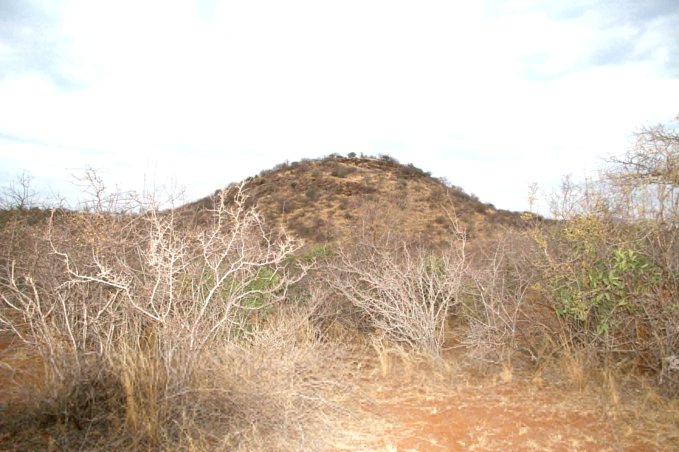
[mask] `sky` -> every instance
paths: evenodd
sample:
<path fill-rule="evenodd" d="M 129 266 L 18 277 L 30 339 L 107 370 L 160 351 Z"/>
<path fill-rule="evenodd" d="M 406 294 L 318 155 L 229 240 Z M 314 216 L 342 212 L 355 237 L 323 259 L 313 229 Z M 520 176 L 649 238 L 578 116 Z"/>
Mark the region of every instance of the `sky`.
<path fill-rule="evenodd" d="M 528 185 L 536 182 L 545 195 L 568 173 L 577 179 L 593 174 L 609 155 L 621 155 L 631 146 L 634 132 L 644 125 L 667 124 L 679 114 L 679 8 L 674 0 L 492 0 L 463 2 L 427 0 L 285 0 L 116 0 L 0 0 L 0 186 L 7 186 L 22 173 L 31 174 L 33 187 L 46 197 L 60 195 L 75 207 L 83 197 L 76 183 L 87 168 L 95 168 L 111 189 L 130 190 L 169 186 L 182 187 L 188 202 L 281 163 L 336 153 L 387 154 L 445 179 L 501 209 L 528 210 Z"/>

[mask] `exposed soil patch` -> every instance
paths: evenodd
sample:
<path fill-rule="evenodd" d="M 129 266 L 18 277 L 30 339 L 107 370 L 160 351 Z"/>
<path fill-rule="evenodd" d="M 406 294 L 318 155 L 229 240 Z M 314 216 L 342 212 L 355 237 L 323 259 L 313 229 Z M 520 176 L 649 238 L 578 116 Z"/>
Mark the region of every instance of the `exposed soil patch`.
<path fill-rule="evenodd" d="M 570 400 L 559 398 L 558 394 L 545 391 L 534 392 L 516 385 L 501 386 L 467 386 L 433 393 L 422 388 L 396 393 L 397 389 L 383 393 L 382 406 L 386 413 L 396 418 L 405 428 L 393 445 L 398 450 L 438 451 L 446 450 L 614 450 L 614 440 L 610 427 L 595 414 Z"/>

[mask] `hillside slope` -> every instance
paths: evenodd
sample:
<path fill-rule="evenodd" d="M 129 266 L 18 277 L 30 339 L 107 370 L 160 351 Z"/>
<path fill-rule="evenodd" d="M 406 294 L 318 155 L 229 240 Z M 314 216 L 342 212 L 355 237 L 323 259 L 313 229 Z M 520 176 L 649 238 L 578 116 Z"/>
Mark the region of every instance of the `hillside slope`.
<path fill-rule="evenodd" d="M 355 233 L 379 234 L 385 232 L 396 234 L 406 240 L 436 245 L 445 243 L 452 238 L 451 218 L 456 217 L 469 238 L 493 235 L 494 231 L 507 227 L 521 227 L 524 223 L 520 214 L 497 209 L 491 204 L 485 204 L 461 189 L 433 177 L 428 173 L 411 165 L 403 165 L 387 155 L 376 158 L 341 157 L 336 155 L 321 159 L 281 164 L 246 180 L 245 186 L 249 196 L 248 202 L 256 205 L 271 227 L 282 225 L 290 232 L 312 243 L 323 243 L 343 240 Z M 200 216 L 200 212 L 213 207 L 220 191 L 189 205 L 183 208 Z M 236 187 L 232 184 L 228 189 L 226 200 L 232 200 Z"/>

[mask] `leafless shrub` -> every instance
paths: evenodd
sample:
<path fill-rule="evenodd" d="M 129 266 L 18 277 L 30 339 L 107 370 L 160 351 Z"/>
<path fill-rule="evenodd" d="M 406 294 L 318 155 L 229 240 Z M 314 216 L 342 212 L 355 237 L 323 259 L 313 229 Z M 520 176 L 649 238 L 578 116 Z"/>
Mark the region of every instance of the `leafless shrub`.
<path fill-rule="evenodd" d="M 552 217 L 559 220 L 567 220 L 575 217 L 579 215 L 586 215 L 593 212 L 598 212 L 603 213 L 607 208 L 608 203 L 607 198 L 603 192 L 604 185 L 599 181 L 587 180 L 583 183 L 576 183 L 569 174 L 562 178 L 559 190 L 551 194 L 551 198 L 549 201 L 550 212 Z"/>
<path fill-rule="evenodd" d="M 658 125 L 651 127 L 644 127 L 636 135 L 636 141 L 622 158 L 611 158 L 613 165 L 606 173 L 605 177 L 612 186 L 613 202 L 617 214 L 625 218 L 642 219 L 651 219 L 660 224 L 672 224 L 676 226 L 679 219 L 679 131 L 664 125 Z"/>
<path fill-rule="evenodd" d="M 29 172 L 24 172 L 19 175 L 5 187 L 0 188 L 0 209 L 17 209 L 22 210 L 41 205 L 42 203 L 37 191 L 33 185 L 33 177 Z"/>
<path fill-rule="evenodd" d="M 474 360 L 497 364 L 510 362 L 512 353 L 519 348 L 519 340 L 528 328 L 524 306 L 527 290 L 531 282 L 530 268 L 522 258 L 520 247 L 520 237 L 516 234 L 507 233 L 483 251 L 482 256 L 474 265 L 470 265 L 466 280 L 467 290 L 462 300 L 463 304 L 461 312 L 467 323 L 467 331 L 461 342 L 466 347 L 468 355 Z"/>
<path fill-rule="evenodd" d="M 0 277 L 0 321 L 27 345 L 38 351 L 47 369 L 46 393 L 40 394 L 61 422 L 74 422 L 80 426 L 96 421 L 92 409 L 117 401 L 122 404 L 126 428 L 146 444 L 157 445 L 165 441 L 176 409 L 173 401 L 194 387 L 208 350 L 252 336 L 268 311 L 285 298 L 290 285 L 305 275 L 308 265 L 302 263 L 292 275 L 285 259 L 302 245 L 287 235 L 274 236 L 265 232 L 262 219 L 256 211 L 244 207 L 245 191 L 241 186 L 233 204 L 216 203 L 210 227 L 200 230 L 184 229 L 175 219 L 173 212 L 160 212 L 155 208 L 137 209 L 137 214 L 120 214 L 120 208 L 53 216 L 47 229 L 33 237 L 36 251 L 41 253 L 40 274 L 29 265 L 31 250 L 23 250 L 24 254 L 9 254 Z M 114 389 L 109 392 L 98 391 L 104 380 Z M 96 398 L 103 394 L 110 394 L 105 404 Z M 83 400 L 79 394 L 98 394 Z"/>
<path fill-rule="evenodd" d="M 148 449 L 159 448 L 203 450 L 354 450 L 375 443 L 381 434 L 379 421 L 360 406 L 366 401 L 351 381 L 350 350 L 335 342 L 319 339 L 310 320 L 312 306 L 277 308 L 271 320 L 256 328 L 245 338 L 203 351 L 193 369 L 192 377 L 179 389 L 168 393 L 166 386 L 168 371 L 155 350 L 135 350 L 128 344 L 111 356 L 116 366 L 99 370 L 89 366 L 90 376 L 81 375 L 76 384 L 65 387 L 53 397 L 45 397 L 24 423 L 51 424 L 53 413 L 60 409 L 70 416 L 50 431 L 58 447 L 63 449 L 86 448 Z M 16 410 L 6 410 L 7 414 L 16 417 Z"/>
<path fill-rule="evenodd" d="M 366 239 L 355 245 L 352 251 L 340 250 L 337 262 L 329 264 L 328 284 L 365 315 L 373 327 L 384 332 L 392 342 L 404 344 L 419 352 L 438 357 L 443 343 L 445 321 L 450 309 L 457 304 L 463 274 L 465 268 L 464 237 L 444 252 L 436 253 L 402 243 L 385 240 L 381 243 Z"/>

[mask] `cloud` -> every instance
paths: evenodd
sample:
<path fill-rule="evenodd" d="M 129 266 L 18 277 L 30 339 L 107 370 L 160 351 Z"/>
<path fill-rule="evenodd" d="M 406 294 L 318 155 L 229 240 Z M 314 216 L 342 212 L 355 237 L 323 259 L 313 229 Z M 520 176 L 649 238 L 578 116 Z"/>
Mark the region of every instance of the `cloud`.
<path fill-rule="evenodd" d="M 38 74 L 51 82 L 61 89 L 81 89 L 89 83 L 93 76 L 93 69 L 86 64 L 75 60 L 70 52 L 69 43 L 63 34 L 60 19 L 65 9 L 65 1 L 43 2 L 27 0 L 4 0 L 0 5 L 0 81 L 32 74 Z"/>
<path fill-rule="evenodd" d="M 594 38 L 586 59 L 588 65 L 620 65 L 628 63 L 646 62 L 657 70 L 660 75 L 678 77 L 676 56 L 679 51 L 679 11 L 676 7 L 676 3 L 671 1 L 650 1 L 648 2 L 607 2 L 606 7 L 599 11 L 590 27 L 600 31 Z"/>
<path fill-rule="evenodd" d="M 178 2 L 120 0 L 105 3 L 82 0 L 51 2 L 7 0 L 0 5 L 0 92 L 0 151 L 21 169 L 38 159 L 63 168 L 106 167 L 115 180 L 134 184 L 147 172 L 184 181 L 195 198 L 282 162 L 340 152 L 388 153 L 448 179 L 502 207 L 521 208 L 532 170 L 546 183 L 564 172 L 580 173 L 601 155 L 625 147 L 628 136 L 642 121 L 658 122 L 676 114 L 677 62 L 676 14 L 668 2 L 560 2 L 523 0 L 456 3 L 438 0 L 317 2 L 300 0 L 232 2 L 213 0 Z"/>
<path fill-rule="evenodd" d="M 644 63 L 655 69 L 660 77 L 679 77 L 679 63 L 676 57 L 679 52 L 679 11 L 674 0 L 653 0 L 646 2 L 630 0 L 584 0 L 567 2 L 545 1 L 491 1 L 485 3 L 485 12 L 493 21 L 499 36 L 506 40 L 504 49 L 516 56 L 521 63 L 520 74 L 531 80 L 555 80 L 589 68 Z"/>
<path fill-rule="evenodd" d="M 210 21 L 215 15 L 217 11 L 219 4 L 219 0 L 198 0 L 196 3 L 196 16 L 202 20 Z"/>
<path fill-rule="evenodd" d="M 676 3 L 672 0 L 647 0 L 642 2 L 634 0 L 602 0 L 604 1 L 594 2 L 594 6 L 600 5 L 602 10 L 606 11 L 608 21 L 618 23 L 651 24 L 657 19 L 661 18 L 674 17 L 675 21 L 679 14 Z"/>

